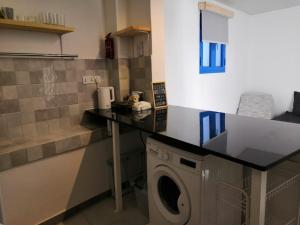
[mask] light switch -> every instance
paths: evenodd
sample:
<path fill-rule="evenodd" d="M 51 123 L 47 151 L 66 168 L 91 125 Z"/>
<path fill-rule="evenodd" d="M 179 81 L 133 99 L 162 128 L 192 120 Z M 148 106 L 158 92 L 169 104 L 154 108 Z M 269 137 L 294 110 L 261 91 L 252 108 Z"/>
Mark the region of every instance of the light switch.
<path fill-rule="evenodd" d="M 94 84 L 95 82 L 95 77 L 93 76 L 83 76 L 83 84 Z"/>

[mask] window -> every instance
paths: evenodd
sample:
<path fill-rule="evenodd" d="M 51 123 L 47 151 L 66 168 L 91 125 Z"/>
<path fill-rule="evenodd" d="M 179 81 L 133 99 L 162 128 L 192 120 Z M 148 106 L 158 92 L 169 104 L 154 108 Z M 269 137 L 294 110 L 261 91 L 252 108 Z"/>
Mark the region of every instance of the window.
<path fill-rule="evenodd" d="M 223 73 L 225 72 L 226 58 L 226 43 L 228 43 L 228 17 L 220 14 L 205 10 L 200 10 L 200 59 L 200 63 L 199 70 L 200 74 Z"/>
<path fill-rule="evenodd" d="M 225 61 L 226 50 L 226 46 L 225 44 L 215 43 L 205 41 L 201 41 L 200 44 L 200 74 L 213 73 L 224 73 L 225 71 L 226 59 Z"/>

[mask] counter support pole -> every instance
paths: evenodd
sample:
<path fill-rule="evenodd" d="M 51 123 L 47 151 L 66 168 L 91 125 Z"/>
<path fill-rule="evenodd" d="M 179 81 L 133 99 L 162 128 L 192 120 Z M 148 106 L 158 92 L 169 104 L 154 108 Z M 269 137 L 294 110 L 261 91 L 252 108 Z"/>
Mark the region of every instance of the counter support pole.
<path fill-rule="evenodd" d="M 266 202 L 267 186 L 267 172 L 260 171 L 253 169 L 252 168 L 251 183 L 251 196 L 250 217 L 250 225 L 265 225 Z"/>
<path fill-rule="evenodd" d="M 121 170 L 120 151 L 120 143 L 119 124 L 116 122 L 112 121 L 112 134 L 113 148 L 113 152 L 114 172 L 114 177 L 115 197 L 115 211 L 117 212 L 121 212 L 123 209 L 122 188 L 121 185 L 122 184 L 121 179 Z"/>

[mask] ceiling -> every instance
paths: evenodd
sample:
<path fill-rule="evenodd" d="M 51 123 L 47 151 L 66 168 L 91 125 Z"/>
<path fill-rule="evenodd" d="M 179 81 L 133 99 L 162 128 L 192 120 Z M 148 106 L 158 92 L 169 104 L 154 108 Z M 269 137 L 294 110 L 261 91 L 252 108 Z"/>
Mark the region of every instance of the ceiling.
<path fill-rule="evenodd" d="M 267 12 L 283 9 L 300 5 L 300 0 L 215 0 L 217 1 L 224 4 L 236 9 L 240 10 L 252 15 Z"/>

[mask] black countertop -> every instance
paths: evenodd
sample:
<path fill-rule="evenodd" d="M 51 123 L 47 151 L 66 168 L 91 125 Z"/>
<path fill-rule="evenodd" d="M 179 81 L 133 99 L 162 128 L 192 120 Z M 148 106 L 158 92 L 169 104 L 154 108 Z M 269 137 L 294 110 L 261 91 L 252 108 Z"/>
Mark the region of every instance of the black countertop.
<path fill-rule="evenodd" d="M 279 163 L 300 152 L 300 125 L 291 123 L 240 116 L 222 113 L 175 106 L 169 106 L 168 109 L 156 110 L 151 110 L 140 113 L 135 112 L 127 113 L 115 112 L 111 110 L 89 110 L 87 112 L 96 116 L 114 121 L 151 133 L 153 138 L 168 144 L 196 154 L 204 155 L 211 154 L 263 171 L 267 170 Z"/>

